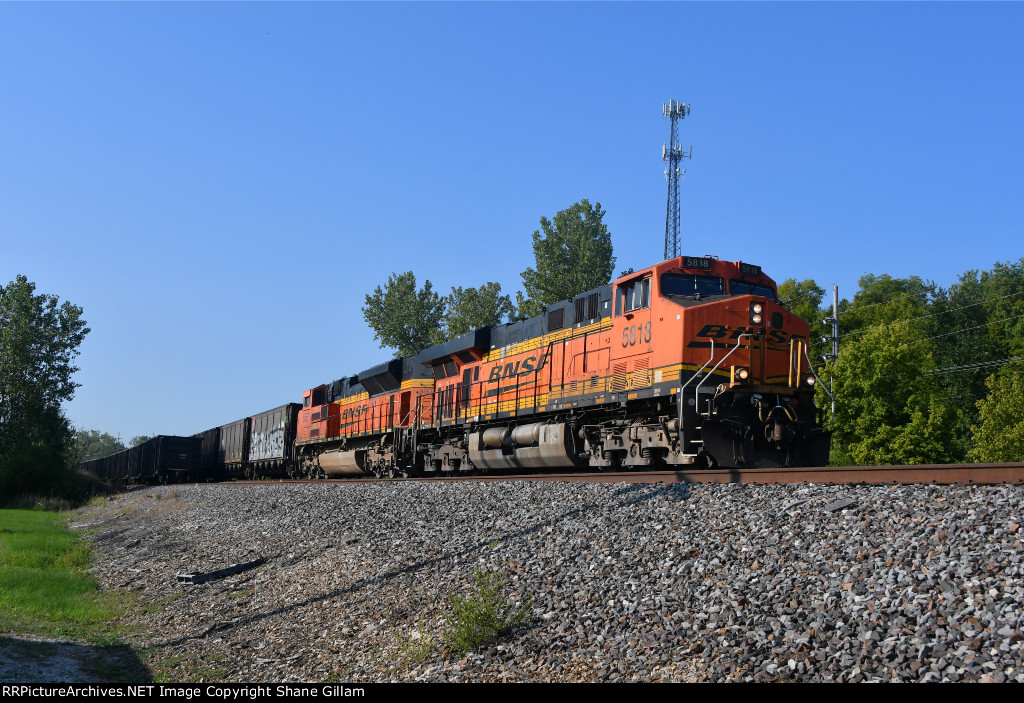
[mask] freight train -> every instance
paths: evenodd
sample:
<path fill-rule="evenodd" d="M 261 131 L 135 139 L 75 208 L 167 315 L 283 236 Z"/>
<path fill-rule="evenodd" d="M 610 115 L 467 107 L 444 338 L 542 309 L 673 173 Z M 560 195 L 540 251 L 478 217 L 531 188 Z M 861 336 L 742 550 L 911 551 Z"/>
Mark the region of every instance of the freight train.
<path fill-rule="evenodd" d="M 194 435 L 192 468 L 154 467 L 162 477 L 276 477 L 415 476 L 477 472 L 702 467 L 790 467 L 827 465 L 831 438 L 813 398 L 816 380 L 808 352 L 809 326 L 779 302 L 775 283 L 756 265 L 706 256 L 673 258 L 549 306 L 539 316 L 472 331 L 408 357 L 387 361 L 364 371 L 303 391 L 301 404 L 293 403 Z M 110 474 L 118 464 L 101 459 L 84 468 L 109 478 L 136 478 Z"/>

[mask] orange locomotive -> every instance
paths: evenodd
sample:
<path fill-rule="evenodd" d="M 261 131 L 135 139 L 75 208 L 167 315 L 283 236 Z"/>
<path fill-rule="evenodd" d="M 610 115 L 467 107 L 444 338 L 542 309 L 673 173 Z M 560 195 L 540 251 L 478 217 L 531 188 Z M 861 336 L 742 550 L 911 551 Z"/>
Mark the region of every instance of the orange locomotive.
<path fill-rule="evenodd" d="M 597 468 L 674 466 L 775 467 L 827 465 L 830 440 L 814 403 L 814 378 L 807 351 L 808 325 L 777 303 L 775 283 L 756 266 L 706 257 L 679 257 L 622 277 L 611 284 L 547 307 L 543 315 L 509 324 L 475 330 L 413 356 L 388 362 L 358 375 L 307 391 L 298 417 L 293 468 L 304 475 L 409 475 L 478 470 L 532 470 L 557 467 Z"/>

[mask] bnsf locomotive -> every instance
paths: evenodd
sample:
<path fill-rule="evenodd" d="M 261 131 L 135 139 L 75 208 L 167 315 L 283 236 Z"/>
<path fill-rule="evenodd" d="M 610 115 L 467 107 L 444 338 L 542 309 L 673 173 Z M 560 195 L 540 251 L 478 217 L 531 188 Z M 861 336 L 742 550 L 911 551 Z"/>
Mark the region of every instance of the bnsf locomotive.
<path fill-rule="evenodd" d="M 827 465 L 830 441 L 814 402 L 814 377 L 808 360 L 808 325 L 778 303 L 775 284 L 758 266 L 708 257 L 679 257 L 622 277 L 610 284 L 547 307 L 541 316 L 494 327 L 481 328 L 420 352 L 305 391 L 302 404 L 292 404 L 199 434 L 202 472 L 249 476 L 404 476 L 477 471 L 525 471 L 576 467 L 603 470 L 638 467 L 778 467 Z"/>

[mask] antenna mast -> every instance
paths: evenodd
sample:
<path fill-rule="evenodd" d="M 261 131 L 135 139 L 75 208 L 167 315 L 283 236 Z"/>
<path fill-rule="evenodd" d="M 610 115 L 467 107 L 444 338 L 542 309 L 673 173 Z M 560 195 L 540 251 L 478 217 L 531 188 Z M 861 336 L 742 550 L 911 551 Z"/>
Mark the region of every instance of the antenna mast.
<path fill-rule="evenodd" d="M 673 100 L 666 104 L 663 104 L 663 116 L 670 118 L 671 123 L 669 143 L 663 145 L 663 159 L 668 165 L 665 172 L 668 182 L 668 196 L 666 222 L 664 259 L 668 259 L 680 256 L 679 239 L 680 218 L 679 203 L 679 179 L 686 172 L 678 167 L 683 158 L 692 158 L 692 144 L 688 153 L 684 153 L 682 146 L 678 141 L 678 121 L 690 114 L 690 105 Z"/>

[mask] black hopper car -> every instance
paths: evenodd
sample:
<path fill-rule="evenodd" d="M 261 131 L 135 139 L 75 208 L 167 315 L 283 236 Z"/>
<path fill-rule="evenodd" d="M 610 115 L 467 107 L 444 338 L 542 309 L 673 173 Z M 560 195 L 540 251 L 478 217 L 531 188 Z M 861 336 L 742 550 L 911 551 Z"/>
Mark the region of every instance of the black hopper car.
<path fill-rule="evenodd" d="M 201 432 L 189 437 L 161 435 L 139 445 L 105 457 L 81 463 L 81 469 L 102 479 L 134 483 L 175 483 L 242 478 L 283 476 L 294 444 L 297 413 L 301 406 L 296 403 L 289 403 L 253 416 Z"/>
<path fill-rule="evenodd" d="M 201 475 L 201 438 L 160 435 L 132 448 L 99 459 L 83 462 L 80 468 L 102 479 L 129 482 L 152 482 L 175 483 L 193 480 Z"/>

